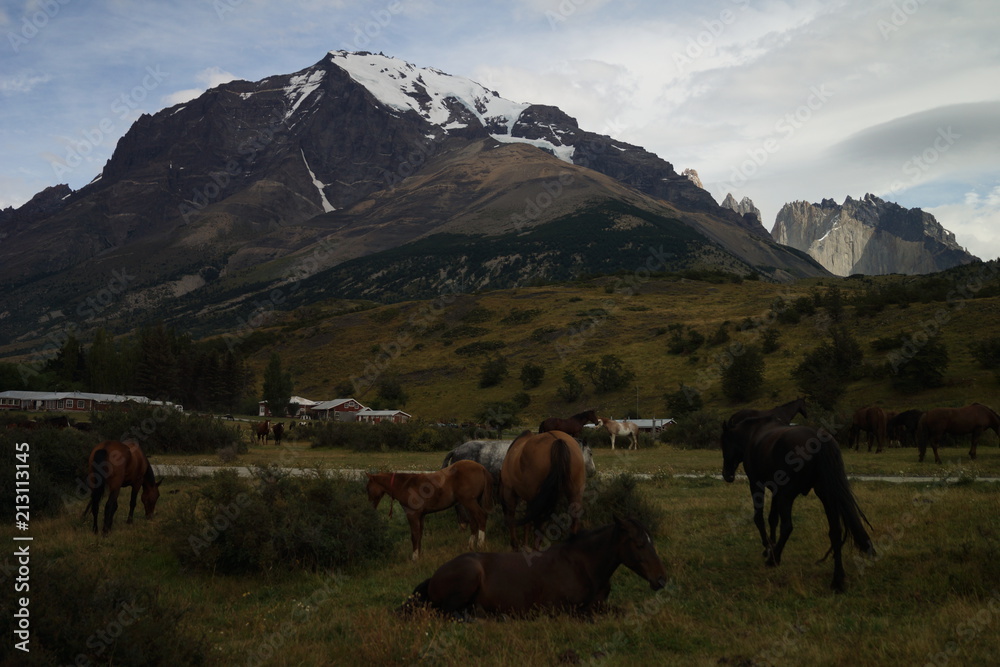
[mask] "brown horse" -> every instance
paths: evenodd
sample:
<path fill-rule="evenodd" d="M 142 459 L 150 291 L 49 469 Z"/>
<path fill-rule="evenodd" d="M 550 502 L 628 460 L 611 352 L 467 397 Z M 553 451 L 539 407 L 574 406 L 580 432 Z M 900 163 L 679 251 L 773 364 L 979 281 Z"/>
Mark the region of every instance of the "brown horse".
<path fill-rule="evenodd" d="M 515 530 L 515 513 L 520 499 L 528 504 L 521 524 L 535 526 L 536 534 L 540 535 L 544 522 L 552 520 L 561 527 L 568 523 L 570 534 L 579 530 L 586 479 L 586 468 L 581 448 L 574 438 L 562 431 L 553 431 L 537 434 L 525 430 L 511 443 L 501 469 L 501 497 L 505 520 L 509 530 L 512 548 L 517 551 L 520 547 Z M 560 521 L 554 514 L 560 495 L 569 501 L 569 516 L 566 521 Z"/>
<path fill-rule="evenodd" d="M 272 427 L 272 431 L 274 438 L 276 446 L 280 446 L 281 442 L 284 432 L 284 427 L 282 423 L 278 422 Z"/>
<path fill-rule="evenodd" d="M 270 432 L 270 423 L 268 419 L 263 422 L 253 424 L 251 428 L 256 437 L 258 444 L 262 443 L 266 446 L 269 432 Z"/>
<path fill-rule="evenodd" d="M 581 435 L 584 425 L 588 423 L 593 424 L 599 424 L 599 419 L 594 409 L 590 409 L 567 418 L 551 417 L 546 419 L 540 424 L 538 432 L 543 433 L 551 431 L 561 431 L 575 438 Z"/>
<path fill-rule="evenodd" d="M 97 534 L 97 521 L 100 503 L 105 487 L 110 491 L 104 513 L 103 533 L 107 534 L 110 530 L 118 504 L 117 500 L 121 487 L 131 486 L 131 496 L 127 523 L 131 524 L 138 494 L 142 489 L 142 500 L 147 518 L 152 518 L 159 495 L 159 487 L 163 480 L 155 481 L 153 470 L 138 444 L 133 442 L 104 441 L 93 448 L 89 458 L 88 484 L 91 489 L 91 497 L 89 507 L 93 516 L 93 531 Z"/>
<path fill-rule="evenodd" d="M 613 524 L 575 535 L 566 542 L 555 544 L 545 551 L 531 554 L 507 553 L 466 553 L 444 564 L 429 578 L 415 588 L 411 601 L 450 614 L 465 616 L 479 608 L 489 614 L 510 614 L 521 615 L 544 609 L 590 614 L 606 602 L 611 589 L 610 578 L 622 563 L 650 583 L 652 590 L 660 590 L 666 583 L 666 571 L 645 528 L 637 520 L 616 518 Z"/>
<path fill-rule="evenodd" d="M 886 429 L 889 437 L 898 440 L 902 446 L 909 447 L 913 447 L 917 446 L 916 439 L 920 417 L 923 415 L 923 411 L 916 409 L 910 409 L 895 415 L 887 419 Z"/>
<path fill-rule="evenodd" d="M 485 533 L 487 513 L 492 510 L 493 484 L 491 474 L 480 464 L 472 461 L 462 460 L 438 471 L 427 473 L 384 473 L 368 474 L 367 491 L 370 502 L 376 508 L 384 495 L 388 494 L 391 501 L 398 501 L 403 508 L 409 522 L 413 550 L 411 558 L 415 560 L 419 558 L 423 528 L 424 515 L 449 508 L 460 503 L 469 513 L 472 533 L 469 542 L 469 549 L 485 545 Z"/>
<path fill-rule="evenodd" d="M 991 429 L 1000 437 L 1000 416 L 992 409 L 977 402 L 961 408 L 934 408 L 925 412 L 920 419 L 918 427 L 918 440 L 919 461 L 923 461 L 929 440 L 932 446 L 936 463 L 942 463 L 938 453 L 941 436 L 945 433 L 953 435 L 971 435 L 971 446 L 969 455 L 972 460 L 976 459 L 977 440 L 980 434 L 986 430 Z"/>
<path fill-rule="evenodd" d="M 881 453 L 887 434 L 887 419 L 884 410 L 877 406 L 867 406 L 858 409 L 854 414 L 849 434 L 848 448 L 858 449 L 860 444 L 860 433 L 864 431 L 867 435 L 868 452 L 871 452 L 873 441 L 877 444 L 876 453 Z"/>

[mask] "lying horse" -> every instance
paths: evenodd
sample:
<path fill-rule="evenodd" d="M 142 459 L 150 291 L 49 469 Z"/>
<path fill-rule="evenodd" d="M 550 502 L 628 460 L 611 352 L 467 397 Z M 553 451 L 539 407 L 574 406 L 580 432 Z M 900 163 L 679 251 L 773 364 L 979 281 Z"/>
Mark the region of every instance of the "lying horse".
<path fill-rule="evenodd" d="M 611 587 L 609 580 L 622 563 L 650 583 L 652 590 L 660 590 L 666 583 L 666 571 L 645 528 L 637 520 L 616 518 L 613 523 L 594 530 L 578 533 L 565 542 L 553 544 L 547 551 L 529 554 L 511 553 L 465 553 L 440 566 L 432 576 L 417 586 L 411 599 L 413 603 L 427 605 L 444 613 L 467 616 L 480 608 L 488 614 L 524 614 L 543 609 L 589 614 L 607 602 Z"/>
<path fill-rule="evenodd" d="M 469 549 L 475 548 L 477 541 L 480 547 L 485 545 L 486 518 L 493 505 L 493 488 L 492 477 L 482 465 L 471 461 L 459 461 L 439 471 L 428 473 L 386 473 L 368 474 L 367 491 L 370 502 L 376 508 L 384 495 L 390 495 L 390 507 L 393 500 L 398 501 L 403 508 L 409 523 L 413 550 L 411 559 L 418 560 L 420 553 L 424 516 L 460 504 L 467 510 L 471 518 L 472 534 L 469 541 Z"/>
<path fill-rule="evenodd" d="M 754 521 L 758 529 L 764 549 L 763 555 L 768 566 L 779 566 L 783 549 L 792 531 L 791 506 L 797 497 L 813 490 L 824 506 L 829 528 L 830 550 L 834 556 L 833 590 L 840 592 L 844 589 L 845 573 L 842 562 L 842 524 L 861 551 L 875 555 L 874 545 L 863 525 L 868 520 L 859 507 L 849 485 L 839 447 L 832 435 L 801 426 L 789 426 L 772 417 L 755 417 L 734 423 L 732 419 L 724 423 L 721 441 L 723 456 L 723 479 L 732 484 L 738 465 L 742 463 L 749 482 L 754 508 Z M 770 535 L 765 530 L 763 512 L 766 489 L 771 489 L 772 497 L 769 515 Z M 779 519 L 781 524 L 780 537 L 775 541 Z"/>
<path fill-rule="evenodd" d="M 584 425 L 588 423 L 593 424 L 598 424 L 598 417 L 594 409 L 590 409 L 567 418 L 551 417 L 546 419 L 540 424 L 538 432 L 543 433 L 557 430 L 566 433 L 575 438 L 581 435 Z"/>
<path fill-rule="evenodd" d="M 887 419 L 884 410 L 877 406 L 867 406 L 858 409 L 854 414 L 849 434 L 848 448 L 858 449 L 860 444 L 860 432 L 866 432 L 867 438 L 868 452 L 871 452 L 873 441 L 877 444 L 876 453 L 882 452 L 887 433 Z"/>
<path fill-rule="evenodd" d="M 105 506 L 103 532 L 105 535 L 110 531 L 118 503 L 117 501 L 121 487 L 131 486 L 131 496 L 127 523 L 131 524 L 138 494 L 141 487 L 146 517 L 150 518 L 154 515 L 155 506 L 159 496 L 159 487 L 163 480 L 155 481 L 154 474 L 148 461 L 136 442 L 105 441 L 94 447 L 89 458 L 88 483 L 91 489 L 90 503 L 84 513 L 91 509 L 93 517 L 93 531 L 97 534 L 97 520 L 100 502 L 106 486 L 110 492 Z"/>
<path fill-rule="evenodd" d="M 636 423 L 628 421 L 618 422 L 608 418 L 599 417 L 598 419 L 601 425 L 609 432 L 611 439 L 611 449 L 615 450 L 615 440 L 617 435 L 623 435 L 630 438 L 631 441 L 628 449 L 633 450 L 637 449 L 637 442 L 639 429 Z"/>
<path fill-rule="evenodd" d="M 579 529 L 583 506 L 583 496 L 586 484 L 586 473 L 581 449 L 577 441 L 561 430 L 537 434 L 525 431 L 511 443 L 501 470 L 501 496 L 505 521 L 509 529 L 512 549 L 520 549 L 515 530 L 515 514 L 520 500 L 526 501 L 526 510 L 520 524 L 544 531 L 544 524 L 552 519 L 561 496 L 569 501 L 569 533 L 576 533 Z"/>
<path fill-rule="evenodd" d="M 971 447 L 969 453 L 971 459 L 975 461 L 978 437 L 983 431 L 991 429 L 1000 437 L 1000 415 L 987 406 L 977 403 L 959 408 L 934 408 L 925 412 L 920 419 L 918 429 L 918 440 L 919 461 L 924 461 L 928 440 L 932 446 L 936 463 L 941 463 L 938 451 L 941 436 L 945 433 L 953 435 L 971 435 Z"/>

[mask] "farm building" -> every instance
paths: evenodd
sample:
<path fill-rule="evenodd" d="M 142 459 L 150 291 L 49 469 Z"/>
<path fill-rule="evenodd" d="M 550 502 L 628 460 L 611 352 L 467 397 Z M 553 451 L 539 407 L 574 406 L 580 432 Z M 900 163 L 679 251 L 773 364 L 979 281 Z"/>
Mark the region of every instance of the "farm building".
<path fill-rule="evenodd" d="M 402 410 L 371 410 L 366 408 L 354 414 L 357 422 L 376 423 L 386 422 L 399 423 L 406 423 L 412 416 Z"/>
<path fill-rule="evenodd" d="M 46 392 L 11 390 L 0 392 L 0 409 L 34 411 L 62 411 L 85 412 L 107 409 L 110 405 L 130 402 L 153 405 L 162 405 L 180 410 L 184 408 L 169 402 L 153 401 L 144 396 L 82 392 Z"/>
<path fill-rule="evenodd" d="M 307 416 L 309 412 L 318 402 L 299 396 L 292 396 L 289 400 L 289 405 L 297 405 L 298 407 L 294 415 L 289 415 L 295 417 L 303 417 Z M 259 402 L 259 411 L 258 415 L 263 417 L 272 415 L 265 399 Z"/>
<path fill-rule="evenodd" d="M 367 408 L 352 398 L 344 398 L 320 402 L 312 406 L 309 411 L 313 415 L 313 419 L 339 421 L 348 422 L 355 421 L 355 414 Z"/>

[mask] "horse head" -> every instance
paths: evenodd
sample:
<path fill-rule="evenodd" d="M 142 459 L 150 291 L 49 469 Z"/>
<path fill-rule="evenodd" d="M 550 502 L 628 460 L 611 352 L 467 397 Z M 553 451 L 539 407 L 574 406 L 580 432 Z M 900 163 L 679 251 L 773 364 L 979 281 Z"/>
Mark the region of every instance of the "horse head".
<path fill-rule="evenodd" d="M 596 467 L 593 460 L 592 449 L 588 444 L 581 444 L 587 477 L 591 477 L 596 474 Z"/>
<path fill-rule="evenodd" d="M 377 509 L 379 503 L 387 491 L 386 489 L 380 481 L 375 478 L 377 476 L 366 472 L 368 480 L 366 488 L 369 501 L 370 501 L 373 507 Z"/>
<path fill-rule="evenodd" d="M 653 590 L 660 590 L 666 585 L 666 570 L 656 551 L 652 540 L 647 530 L 637 521 L 630 518 L 621 518 L 616 515 L 614 517 L 616 533 L 621 534 L 620 549 L 620 555 L 623 564 L 640 576 L 647 580 Z"/>

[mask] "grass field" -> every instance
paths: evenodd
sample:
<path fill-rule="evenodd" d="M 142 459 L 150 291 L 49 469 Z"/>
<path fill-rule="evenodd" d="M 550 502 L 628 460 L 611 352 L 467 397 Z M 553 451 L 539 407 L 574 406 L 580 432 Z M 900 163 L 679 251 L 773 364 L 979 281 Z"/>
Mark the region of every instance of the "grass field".
<path fill-rule="evenodd" d="M 156 520 L 126 525 L 120 512 L 113 534 L 98 539 L 78 517 L 79 507 L 56 519 L 32 523 L 32 568 L 65 562 L 81 573 L 126 566 L 156 584 L 161 604 L 183 611 L 180 623 L 206 642 L 206 664 L 329 665 L 487 664 L 498 665 L 604 664 L 779 665 L 848 664 L 994 664 L 1000 646 L 1000 487 L 994 482 L 970 482 L 972 476 L 1000 473 L 1000 455 L 993 446 L 980 449 L 980 462 L 969 465 L 964 449 L 944 449 L 945 465 L 917 464 L 914 450 L 891 450 L 882 454 L 844 453 L 849 473 L 938 474 L 959 483 L 901 484 L 857 481 L 853 488 L 870 521 L 879 556 L 867 560 L 846 550 L 847 592 L 838 596 L 829 589 L 833 563 L 815 563 L 828 547 L 825 519 L 816 497 L 799 498 L 794 510 L 795 530 L 778 569 L 763 566 L 746 483 L 729 485 L 710 477 L 677 478 L 674 474 L 718 473 L 719 452 L 677 450 L 663 446 L 631 453 L 595 452 L 599 475 L 620 469 L 653 474 L 639 489 L 665 512 L 664 529 L 655 541 L 670 578 L 666 588 L 657 592 L 624 567 L 612 579 L 611 611 L 590 621 L 564 616 L 514 620 L 489 619 L 460 624 L 424 613 L 402 618 L 394 612 L 414 586 L 445 561 L 465 550 L 468 534 L 458 530 L 451 511 L 428 516 L 422 560 L 411 563 L 408 531 L 401 511 L 388 520 L 384 504 L 379 515 L 388 522 L 397 549 L 387 562 L 351 573 L 278 571 L 252 576 L 225 576 L 183 570 L 166 545 L 169 518 L 202 480 L 172 479 L 165 482 Z M 366 455 L 330 450 L 312 450 L 294 442 L 282 456 L 273 448 L 255 448 L 242 460 L 309 467 L 352 467 L 433 468 L 440 465 L 441 454 Z M 490 549 L 507 548 L 497 511 L 491 516 Z M 153 465 L 175 461 L 160 456 Z"/>

